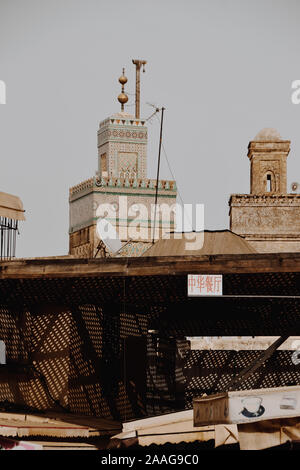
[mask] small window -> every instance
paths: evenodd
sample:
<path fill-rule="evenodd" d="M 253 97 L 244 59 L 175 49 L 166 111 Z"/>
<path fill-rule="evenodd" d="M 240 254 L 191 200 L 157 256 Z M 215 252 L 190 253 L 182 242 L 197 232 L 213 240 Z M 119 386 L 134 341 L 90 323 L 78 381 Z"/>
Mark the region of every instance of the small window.
<path fill-rule="evenodd" d="M 104 177 L 108 177 L 107 159 L 106 153 L 103 153 L 101 156 L 101 176 Z"/>
<path fill-rule="evenodd" d="M 272 185 L 271 176 L 269 173 L 267 176 L 267 192 L 271 192 L 272 190 Z"/>

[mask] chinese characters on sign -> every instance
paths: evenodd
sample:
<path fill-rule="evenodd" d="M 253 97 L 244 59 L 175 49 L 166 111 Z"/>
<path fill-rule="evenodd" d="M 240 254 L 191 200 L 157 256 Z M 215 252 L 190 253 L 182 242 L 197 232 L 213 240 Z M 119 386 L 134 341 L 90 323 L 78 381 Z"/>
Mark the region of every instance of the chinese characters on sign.
<path fill-rule="evenodd" d="M 199 274 L 195 275 L 191 274 L 192 275 L 188 275 L 188 296 L 218 296 L 222 295 L 222 275 L 211 275 Z"/>

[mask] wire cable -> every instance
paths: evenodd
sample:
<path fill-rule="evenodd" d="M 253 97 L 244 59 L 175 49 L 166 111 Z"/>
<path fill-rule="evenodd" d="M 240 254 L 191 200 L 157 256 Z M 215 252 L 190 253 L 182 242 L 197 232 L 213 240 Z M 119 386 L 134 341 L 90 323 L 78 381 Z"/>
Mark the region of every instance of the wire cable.
<path fill-rule="evenodd" d="M 163 143 L 162 142 L 162 147 L 165 158 L 166 159 L 169 170 L 174 181 L 176 181 L 176 179 L 171 167 L 169 160 L 167 156 L 167 152 L 166 151 Z M 179 189 L 177 182 L 176 183 L 177 187 L 177 191 L 181 202 L 184 207 L 184 202 Z M 159 119 L 156 113 L 153 113 L 152 117 L 153 116 L 155 115 L 159 123 Z M 191 226 L 192 228 L 193 226 L 193 225 L 189 217 L 188 218 L 189 222 Z"/>

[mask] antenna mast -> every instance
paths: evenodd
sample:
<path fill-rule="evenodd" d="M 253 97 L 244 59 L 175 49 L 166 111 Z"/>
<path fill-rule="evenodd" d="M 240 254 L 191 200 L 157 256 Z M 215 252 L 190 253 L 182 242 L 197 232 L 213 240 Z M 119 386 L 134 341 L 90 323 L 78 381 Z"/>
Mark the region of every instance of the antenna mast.
<path fill-rule="evenodd" d="M 134 60 L 133 58 L 132 62 L 136 67 L 136 94 L 135 109 L 136 107 L 135 117 L 139 119 L 140 117 L 140 71 L 142 65 L 143 67 L 143 72 L 145 72 L 145 64 L 148 62 L 144 60 Z"/>
<path fill-rule="evenodd" d="M 159 147 L 158 160 L 157 171 L 156 186 L 155 199 L 154 218 L 153 237 L 152 242 L 154 245 L 155 241 L 155 237 L 156 219 L 157 206 L 158 192 L 159 178 L 160 166 L 161 150 L 162 142 L 163 122 L 165 108 L 163 106 L 161 109 L 161 121 L 160 130 Z"/>

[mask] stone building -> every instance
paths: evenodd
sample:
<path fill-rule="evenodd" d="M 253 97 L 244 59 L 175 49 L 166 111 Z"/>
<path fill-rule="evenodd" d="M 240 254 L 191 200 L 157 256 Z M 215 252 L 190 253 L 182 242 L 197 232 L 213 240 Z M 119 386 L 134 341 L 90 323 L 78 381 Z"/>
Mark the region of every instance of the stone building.
<path fill-rule="evenodd" d="M 146 121 L 124 112 L 124 103 L 128 99 L 124 91 L 124 85 L 128 79 L 123 74 L 119 80 L 122 85 L 122 92 L 118 98 L 121 103 L 121 112 L 111 115 L 100 123 L 98 133 L 98 170 L 95 176 L 71 188 L 69 196 L 70 212 L 69 241 L 69 254 L 79 257 L 94 257 L 98 251 L 98 256 L 105 256 L 109 254 L 103 246 L 99 252 L 99 237 L 97 233 L 96 226 L 99 215 L 97 211 L 100 205 L 108 204 L 114 213 L 106 213 L 105 218 L 115 227 L 121 241 L 124 242 L 120 256 L 139 256 L 151 245 L 153 236 L 154 206 L 156 191 L 156 180 L 147 178 L 147 141 L 148 137 Z M 156 211 L 155 234 L 159 235 L 163 231 L 173 231 L 175 217 L 172 207 L 176 200 L 176 181 L 159 180 L 158 184 L 157 205 L 164 205 L 166 212 Z M 140 235 L 138 239 L 131 237 L 130 228 L 134 231 L 136 226 Z M 170 219 L 168 215 L 168 208 L 170 213 Z"/>
<path fill-rule="evenodd" d="M 277 130 L 266 128 L 259 132 L 248 147 L 248 157 L 250 161 L 250 194 L 232 194 L 229 201 L 230 230 L 244 237 L 257 252 L 291 252 L 300 251 L 300 194 L 287 194 L 287 159 L 290 149 L 290 141 L 282 139 Z"/>

